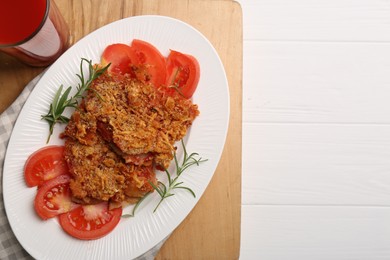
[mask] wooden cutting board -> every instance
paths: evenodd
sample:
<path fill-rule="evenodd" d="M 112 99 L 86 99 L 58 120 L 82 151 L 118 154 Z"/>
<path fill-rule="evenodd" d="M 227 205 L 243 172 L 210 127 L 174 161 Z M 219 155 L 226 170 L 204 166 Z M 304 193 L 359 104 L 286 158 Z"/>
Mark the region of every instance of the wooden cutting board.
<path fill-rule="evenodd" d="M 210 184 L 197 205 L 188 216 L 172 234 L 162 248 L 156 258 L 161 259 L 238 259 L 240 246 L 241 185 L 242 103 L 242 14 L 240 5 L 236 2 L 228 0 L 158 0 L 119 0 L 115 1 L 95 0 L 55 0 L 70 28 L 71 34 L 71 45 L 87 34 L 104 25 L 122 18 L 138 15 L 153 14 L 169 16 L 179 19 L 195 27 L 207 37 L 214 46 L 222 59 L 228 78 L 230 93 L 231 114 L 227 139 L 220 163 Z M 20 63 L 12 58 L 0 53 L 0 112 L 4 111 L 19 94 L 26 84 L 43 70 L 43 68 L 31 68 Z"/>

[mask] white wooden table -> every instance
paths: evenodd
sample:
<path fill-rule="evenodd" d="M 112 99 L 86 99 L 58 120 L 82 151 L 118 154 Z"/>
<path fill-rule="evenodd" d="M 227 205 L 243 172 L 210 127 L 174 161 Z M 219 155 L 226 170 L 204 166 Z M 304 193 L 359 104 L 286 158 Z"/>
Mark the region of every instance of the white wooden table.
<path fill-rule="evenodd" d="M 243 159 L 241 259 L 296 259 L 300 260 L 335 259 L 390 259 L 390 0 L 240 0 L 243 9 L 244 29 L 243 128 Z"/>

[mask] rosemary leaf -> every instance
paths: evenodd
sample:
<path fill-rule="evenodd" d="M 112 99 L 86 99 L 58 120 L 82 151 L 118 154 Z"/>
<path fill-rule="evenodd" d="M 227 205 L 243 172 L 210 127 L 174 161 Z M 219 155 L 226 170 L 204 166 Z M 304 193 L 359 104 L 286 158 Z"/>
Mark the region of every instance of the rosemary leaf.
<path fill-rule="evenodd" d="M 156 190 L 161 197 L 164 196 L 164 191 L 157 185 L 156 185 L 150 181 L 149 180 L 149 184 L 154 188 L 152 189 Z M 163 185 L 164 187 L 166 186 L 162 183 L 160 182 L 157 184 Z"/>
<path fill-rule="evenodd" d="M 52 103 L 50 104 L 49 111 L 46 115 L 42 115 L 41 118 L 42 119 L 49 123 L 49 135 L 47 139 L 47 144 L 50 140 L 50 138 L 53 133 L 54 127 L 56 123 L 68 123 L 70 119 L 62 115 L 66 108 L 76 108 L 79 103 L 79 99 L 83 98 L 84 93 L 88 90 L 90 85 L 93 81 L 107 70 L 110 64 L 102 68 L 94 67 L 91 60 L 88 60 L 82 57 L 80 64 L 80 73 L 76 74 L 80 81 L 77 87 L 77 92 L 73 97 L 69 97 L 72 87 L 68 87 L 63 94 L 63 85 L 60 86 L 58 90 L 54 96 Z M 85 61 L 88 65 L 89 77 L 85 80 L 83 69 Z"/>
<path fill-rule="evenodd" d="M 51 109 L 51 114 L 54 115 L 57 113 L 58 104 L 61 93 L 62 93 L 63 85 L 61 85 L 59 89 L 56 93 L 53 99 L 53 101 L 50 107 L 51 108 L 50 111 Z"/>
<path fill-rule="evenodd" d="M 172 186 L 174 188 L 182 184 L 183 184 L 183 182 L 180 182 L 176 183 L 176 184 Z"/>
<path fill-rule="evenodd" d="M 175 189 L 183 189 L 187 190 L 192 194 L 195 199 L 196 197 L 196 196 L 195 192 L 191 189 L 187 187 L 180 186 L 176 186 L 172 188 Z"/>
<path fill-rule="evenodd" d="M 68 87 L 64 93 L 62 95 L 58 102 L 57 106 L 59 109 L 58 113 L 59 112 L 61 114 L 63 113 L 65 108 L 66 108 L 65 103 L 68 99 L 69 94 L 71 90 L 71 87 Z"/>

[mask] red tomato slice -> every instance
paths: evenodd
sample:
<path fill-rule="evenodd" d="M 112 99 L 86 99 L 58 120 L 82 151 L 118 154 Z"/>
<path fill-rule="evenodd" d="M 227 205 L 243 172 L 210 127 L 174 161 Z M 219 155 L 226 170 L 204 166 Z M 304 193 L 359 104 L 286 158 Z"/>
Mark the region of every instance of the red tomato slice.
<path fill-rule="evenodd" d="M 66 173 L 68 172 L 68 168 L 63 156 L 64 150 L 64 146 L 47 146 L 38 150 L 29 156 L 25 164 L 24 171 L 24 175 L 26 183 L 29 187 L 40 185 L 45 181 Z"/>
<path fill-rule="evenodd" d="M 169 55 L 167 59 L 167 77 L 166 86 L 174 88 L 182 95 L 186 98 L 191 98 L 196 89 L 200 76 L 200 67 L 198 62 L 193 56 L 186 54 L 181 53 L 177 51 L 171 50 Z"/>
<path fill-rule="evenodd" d="M 70 179 L 70 175 L 61 175 L 57 177 L 46 182 L 39 187 L 34 202 L 34 206 L 35 210 L 40 217 L 45 220 L 51 218 L 55 216 L 72 210 L 79 206 L 71 201 L 69 183 Z"/>
<path fill-rule="evenodd" d="M 133 74 L 132 69 L 133 59 L 135 59 L 135 55 L 129 45 L 118 43 L 117 44 L 113 44 L 106 47 L 102 54 L 101 61 L 102 65 L 105 66 L 110 63 L 112 63 L 108 69 L 109 72 L 124 74 Z"/>
<path fill-rule="evenodd" d="M 136 57 L 133 61 L 133 70 L 137 78 L 142 81 L 147 83 L 151 83 L 157 88 L 165 84 L 166 74 L 166 64 L 165 59 L 158 49 L 151 44 L 142 40 L 134 39 L 131 44 L 131 48 Z"/>
<path fill-rule="evenodd" d="M 89 240 L 101 238 L 111 232 L 116 226 L 119 222 L 122 214 L 122 207 L 109 210 L 107 201 L 99 204 L 93 205 L 87 205 L 79 207 L 65 214 L 59 215 L 59 220 L 60 224 L 66 233 L 76 238 L 84 240 Z"/>

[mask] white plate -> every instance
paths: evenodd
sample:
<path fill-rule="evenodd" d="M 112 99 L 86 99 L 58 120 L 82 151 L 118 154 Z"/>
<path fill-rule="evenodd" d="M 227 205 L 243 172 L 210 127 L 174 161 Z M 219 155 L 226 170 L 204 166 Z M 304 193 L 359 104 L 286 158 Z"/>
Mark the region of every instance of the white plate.
<path fill-rule="evenodd" d="M 221 156 L 226 137 L 229 118 L 229 93 L 225 71 L 217 53 L 208 40 L 199 32 L 187 24 L 178 20 L 161 16 L 138 16 L 117 21 L 101 28 L 85 37 L 73 46 L 48 69 L 36 86 L 22 109 L 10 139 L 4 165 L 3 178 L 3 188 L 5 208 L 12 229 L 20 243 L 36 259 L 131 259 L 145 253 L 165 238 L 178 226 L 194 207 L 203 193 L 212 177 Z M 194 122 L 186 138 L 186 145 L 188 152 L 198 152 L 202 158 L 208 158 L 207 162 L 190 168 L 180 177 L 185 185 L 193 189 L 198 197 L 194 198 L 186 190 L 177 190 L 175 196 L 170 197 L 163 202 L 154 214 L 153 210 L 160 198 L 156 192 L 147 198 L 139 207 L 134 218 L 123 218 L 115 229 L 106 237 L 92 241 L 81 241 L 68 236 L 60 227 L 56 218 L 43 222 L 34 213 L 33 204 L 36 188 L 28 188 L 25 184 L 23 176 L 23 166 L 28 156 L 37 149 L 45 145 L 48 132 L 48 124 L 39 118 L 46 113 L 54 95 L 61 84 L 75 86 L 78 82 L 77 77 L 81 56 L 90 59 L 97 63 L 105 46 L 114 43 L 130 43 L 134 37 L 152 43 L 166 56 L 171 49 L 191 54 L 197 58 L 200 64 L 201 76 L 197 90 L 193 97 L 193 102 L 199 105 L 201 114 Z M 60 144 L 64 142 L 57 136 L 65 127 L 57 125 L 50 144 Z M 158 172 L 159 179 L 166 183 L 165 175 Z M 130 212 L 131 208 L 125 208 L 124 213 Z"/>

